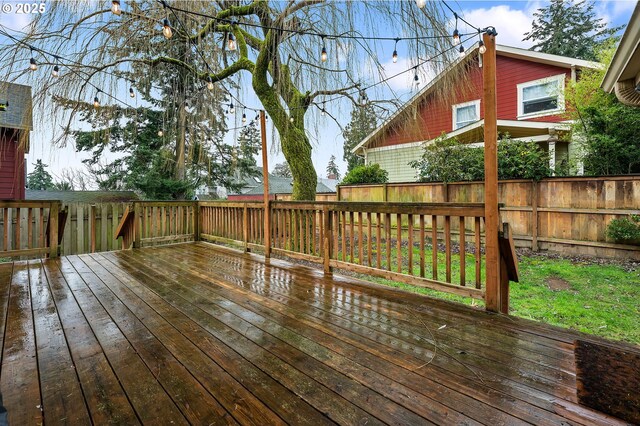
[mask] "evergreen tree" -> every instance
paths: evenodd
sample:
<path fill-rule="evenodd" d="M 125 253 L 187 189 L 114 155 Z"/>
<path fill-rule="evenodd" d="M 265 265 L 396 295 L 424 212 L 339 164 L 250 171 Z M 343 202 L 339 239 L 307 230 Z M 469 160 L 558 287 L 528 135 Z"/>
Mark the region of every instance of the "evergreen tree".
<path fill-rule="evenodd" d="M 596 49 L 623 27 L 608 28 L 601 18 L 597 18 L 594 10 L 595 2 L 584 0 L 575 2 L 570 0 L 552 0 L 547 6 L 539 9 L 535 12 L 531 31 L 525 34 L 523 41 L 531 40 L 535 43 L 531 49 L 540 52 L 588 60 L 597 60 Z"/>
<path fill-rule="evenodd" d="M 336 177 L 334 178 L 339 180 L 341 175 L 340 174 L 339 169 L 336 163 L 335 162 L 336 158 L 335 155 L 331 155 L 329 162 L 326 169 L 327 173 L 327 178 L 328 178 L 332 175 Z"/>
<path fill-rule="evenodd" d="M 238 145 L 235 151 L 235 163 L 236 169 L 251 173 L 257 169 L 257 163 L 255 157 L 261 150 L 261 136 L 258 127 L 254 125 L 249 125 L 242 128 L 239 132 L 237 141 Z"/>
<path fill-rule="evenodd" d="M 281 163 L 276 164 L 272 172 L 273 175 L 275 176 L 287 178 L 291 178 L 292 176 L 291 170 L 288 163 L 286 161 Z"/>
<path fill-rule="evenodd" d="M 43 163 L 39 158 L 34 165 L 35 166 L 34 171 L 28 174 L 27 179 L 27 185 L 30 190 L 46 190 L 53 189 L 54 185 L 52 175 L 45 169 L 49 166 Z"/>
<path fill-rule="evenodd" d="M 368 102 L 365 106 L 360 106 L 353 109 L 351 113 L 351 121 L 346 127 L 343 133 L 344 141 L 344 149 L 343 158 L 347 163 L 347 173 L 357 166 L 364 164 L 364 160 L 350 151 L 356 146 L 367 136 L 377 128 L 376 116 L 373 104 Z"/>

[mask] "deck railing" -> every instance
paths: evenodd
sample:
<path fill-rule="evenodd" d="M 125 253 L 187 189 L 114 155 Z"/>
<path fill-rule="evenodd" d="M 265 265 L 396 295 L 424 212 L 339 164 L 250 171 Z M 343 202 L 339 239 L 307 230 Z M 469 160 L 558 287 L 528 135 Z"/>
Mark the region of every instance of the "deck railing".
<path fill-rule="evenodd" d="M 134 247 L 140 247 L 181 242 L 192 241 L 199 236 L 199 210 L 197 202 L 185 201 L 143 201 L 130 203 L 127 207 L 115 234 L 116 238 L 122 237 L 123 249 Z"/>
<path fill-rule="evenodd" d="M 481 299 L 485 297 L 484 244 L 484 205 L 479 203 L 388 203 L 271 201 L 267 212 L 262 202 L 137 202 L 130 205 L 122 219 L 116 237 L 123 236 L 123 248 L 137 247 L 203 239 L 208 241 L 239 246 L 246 251 L 263 250 L 267 258 L 272 253 L 321 264 L 326 273 L 331 273 L 333 268 L 355 272 L 464 296 Z M 501 241 L 501 266 L 503 270 L 500 288 L 503 312 L 508 308 L 508 279 L 517 280 L 517 270 L 513 245 L 507 227 Z"/>
<path fill-rule="evenodd" d="M 0 257 L 27 257 L 42 256 L 57 257 L 66 219 L 66 211 L 62 210 L 60 201 L 30 201 L 0 201 L 0 219 L 1 223 L 0 230 Z"/>

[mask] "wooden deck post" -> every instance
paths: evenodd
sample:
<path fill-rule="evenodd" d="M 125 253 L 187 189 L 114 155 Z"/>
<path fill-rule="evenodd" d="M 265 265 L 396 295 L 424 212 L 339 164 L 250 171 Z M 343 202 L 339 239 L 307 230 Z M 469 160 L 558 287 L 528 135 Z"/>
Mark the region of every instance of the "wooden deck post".
<path fill-rule="evenodd" d="M 271 246 L 271 227 L 269 194 L 268 165 L 266 131 L 266 122 L 265 111 L 261 109 L 260 114 L 261 140 L 262 146 L 262 160 L 264 203 L 264 236 L 265 258 L 270 258 Z"/>
<path fill-rule="evenodd" d="M 496 65 L 496 45 L 495 36 L 484 33 L 483 40 L 487 50 L 483 56 L 483 92 L 484 114 L 484 148 L 485 170 L 485 209 L 486 275 L 485 304 L 486 310 L 499 313 L 502 307 L 500 287 L 501 283 L 500 276 L 500 256 L 498 243 L 499 219 L 498 196 L 497 129 Z"/>
<path fill-rule="evenodd" d="M 134 214 L 133 221 L 133 234 L 134 232 L 133 248 L 141 248 L 142 217 L 142 213 L 143 207 L 138 202 L 134 202 L 133 205 Z"/>
<path fill-rule="evenodd" d="M 58 226 L 60 206 L 60 202 L 52 202 L 50 208 L 48 225 L 49 231 L 48 237 L 49 239 L 49 258 L 58 258 Z"/>
<path fill-rule="evenodd" d="M 193 202 L 193 223 L 194 241 L 200 241 L 200 235 L 202 227 L 201 224 L 200 205 L 198 201 Z"/>

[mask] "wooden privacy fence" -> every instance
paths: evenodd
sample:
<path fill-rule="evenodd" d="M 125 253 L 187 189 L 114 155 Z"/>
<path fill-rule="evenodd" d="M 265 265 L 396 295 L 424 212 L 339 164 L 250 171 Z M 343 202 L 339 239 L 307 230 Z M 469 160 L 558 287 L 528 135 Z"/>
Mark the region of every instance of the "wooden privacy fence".
<path fill-rule="evenodd" d="M 475 298 L 485 298 L 482 223 L 484 216 L 484 205 L 475 203 L 464 204 L 317 202 L 270 201 L 269 205 L 268 232 L 266 232 L 264 203 L 255 202 L 200 202 L 200 239 L 214 242 L 239 245 L 248 250 L 255 248 L 324 265 L 325 272 L 330 273 L 333 267 Z M 508 277 L 516 281 L 515 258 L 510 250 L 504 261 L 505 271 L 501 285 L 504 303 L 503 313 L 508 305 Z M 510 246 L 507 232 L 505 250 Z M 267 238 L 271 241 L 268 248 L 265 244 Z"/>
<path fill-rule="evenodd" d="M 620 257 L 640 259 L 640 247 L 616 243 L 608 239 L 605 229 L 612 219 L 640 213 L 640 176 L 627 176 L 551 178 L 537 182 L 529 180 L 510 180 L 500 181 L 498 190 L 501 220 L 510 224 L 513 229 L 513 237 L 518 247 L 553 250 L 569 254 L 583 254 L 601 257 Z M 440 183 L 395 183 L 338 187 L 337 198 L 342 201 L 427 202 L 455 202 L 459 203 L 484 202 L 484 182 L 459 182 L 446 184 Z"/>
<path fill-rule="evenodd" d="M 0 201 L 0 258 L 7 257 L 25 257 L 42 256 L 57 257 L 59 252 L 59 246 L 66 219 L 66 211 L 62 210 L 60 201 Z"/>

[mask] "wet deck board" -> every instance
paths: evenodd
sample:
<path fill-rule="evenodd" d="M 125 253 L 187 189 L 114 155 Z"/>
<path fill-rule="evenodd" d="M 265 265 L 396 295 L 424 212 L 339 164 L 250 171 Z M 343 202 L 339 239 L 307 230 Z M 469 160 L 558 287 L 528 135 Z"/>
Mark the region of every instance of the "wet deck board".
<path fill-rule="evenodd" d="M 11 424 L 137 424 L 451 424 L 618 424 L 618 420 L 576 404 L 575 366 L 571 342 L 578 334 L 541 324 L 489 314 L 474 309 L 337 276 L 327 279 L 319 271 L 275 259 L 266 264 L 262 258 L 202 243 L 187 244 L 65 257 L 60 259 L 0 265 L 0 388 Z"/>

